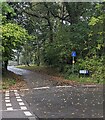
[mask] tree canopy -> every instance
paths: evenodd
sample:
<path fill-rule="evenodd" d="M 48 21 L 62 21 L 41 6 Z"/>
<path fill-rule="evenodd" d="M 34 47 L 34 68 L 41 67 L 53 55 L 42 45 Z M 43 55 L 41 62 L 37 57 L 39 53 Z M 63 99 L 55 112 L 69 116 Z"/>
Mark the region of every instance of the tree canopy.
<path fill-rule="evenodd" d="M 30 39 L 28 32 L 26 30 L 16 23 L 14 21 L 14 24 L 12 19 L 11 21 L 11 17 L 12 17 L 17 14 L 14 13 L 14 9 L 6 3 L 3 3 L 2 6 L 3 11 L 2 14 L 2 18 L 4 18 L 2 22 L 2 26 L 1 24 L 0 28 L 2 31 L 2 37 L 1 35 L 2 43 L 2 48 L 1 46 L 2 52 L 2 63 L 4 66 L 6 70 L 7 68 L 8 60 L 11 60 L 13 58 L 14 54 L 14 50 L 16 50 L 23 46 L 24 41 L 27 41 L 25 40 Z"/>
<path fill-rule="evenodd" d="M 77 74 L 80 69 L 87 69 L 92 72 L 92 77 L 102 79 L 105 77 L 103 74 L 104 69 L 105 68 L 101 65 L 104 64 L 105 52 L 105 39 L 104 41 L 105 35 L 105 13 L 104 15 L 105 9 L 105 3 L 103 2 L 96 3 L 94 2 L 58 2 L 60 3 L 52 2 L 45 2 L 39 3 L 35 2 L 29 3 L 31 2 L 11 3 L 10 1 L 8 11 L 5 15 L 3 11 L 3 13 L 6 19 L 6 22 L 4 22 L 2 27 L 3 29 L 3 46 L 5 45 L 6 41 L 8 41 L 7 45 L 13 46 L 9 50 L 9 46 L 5 46 L 5 50 L 4 51 L 10 51 L 11 55 L 13 56 L 12 51 L 15 47 L 15 50 L 19 44 L 21 47 L 24 40 L 28 38 L 25 43 L 24 43 L 23 47 L 20 52 L 21 52 L 22 56 L 21 57 L 21 64 L 24 63 L 41 65 L 41 64 L 49 66 L 57 67 L 60 71 L 69 75 L 72 74 L 72 64 L 73 59 L 71 55 L 71 51 L 76 51 L 77 55 L 74 59 L 75 59 L 75 74 L 76 72 Z M 28 34 L 34 36 L 30 39 L 29 39 Z M 17 24 L 21 24 L 21 28 L 19 25 Z M 12 20 L 14 24 L 11 22 Z M 4 56 L 5 56 L 4 52 L 3 51 Z M 9 56 L 6 57 L 9 58 Z"/>

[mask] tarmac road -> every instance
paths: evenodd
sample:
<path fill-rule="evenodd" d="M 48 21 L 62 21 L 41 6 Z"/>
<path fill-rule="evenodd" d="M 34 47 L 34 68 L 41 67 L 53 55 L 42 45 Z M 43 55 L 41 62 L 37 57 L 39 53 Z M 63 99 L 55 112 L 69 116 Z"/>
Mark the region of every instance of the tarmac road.
<path fill-rule="evenodd" d="M 67 119 L 74 118 L 103 118 L 103 87 L 102 85 L 96 86 L 83 86 L 83 85 L 75 87 L 71 86 L 56 86 L 54 82 L 53 84 L 54 81 L 49 81 L 49 76 L 46 76 L 38 73 L 32 72 L 28 70 L 19 69 L 14 67 L 8 67 L 9 70 L 14 72 L 14 73 L 22 75 L 25 81 L 26 80 L 27 81 L 29 88 L 30 89 L 24 90 L 20 90 L 19 93 L 24 100 L 28 106 L 29 108 L 35 116 L 40 119 L 43 118 L 56 118 L 54 119 L 61 118 L 69 118 Z"/>

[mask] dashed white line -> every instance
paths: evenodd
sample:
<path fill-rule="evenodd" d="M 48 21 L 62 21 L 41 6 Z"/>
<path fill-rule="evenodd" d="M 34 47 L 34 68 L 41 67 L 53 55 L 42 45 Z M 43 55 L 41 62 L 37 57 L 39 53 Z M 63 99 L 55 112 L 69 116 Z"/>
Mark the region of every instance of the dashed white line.
<path fill-rule="evenodd" d="M 10 100 L 5 100 L 5 102 L 10 102 Z"/>
<path fill-rule="evenodd" d="M 30 89 L 20 89 L 20 91 L 23 91 L 28 90 Z"/>
<path fill-rule="evenodd" d="M 9 91 L 5 91 L 5 93 L 9 93 Z"/>
<path fill-rule="evenodd" d="M 5 97 L 5 100 L 10 99 L 9 97 Z"/>
<path fill-rule="evenodd" d="M 14 90 L 14 92 L 17 92 L 17 90 Z"/>
<path fill-rule="evenodd" d="M 19 102 L 19 104 L 20 106 L 25 105 L 23 102 Z"/>
<path fill-rule="evenodd" d="M 23 101 L 22 103 L 22 100 L 19 94 L 18 95 L 18 90 L 9 90 L 12 92 L 14 92 L 15 97 L 20 107 L 20 109 L 13 109 L 13 107 L 10 101 L 10 95 L 9 91 L 7 91 L 5 93 L 5 100 L 6 104 L 5 102 L 6 108 L 7 109 L 3 111 L 20 111 L 18 110 L 24 111 L 22 112 L 26 115 L 24 116 L 31 117 L 32 117 L 32 113 L 28 110 L 27 105 L 26 107 Z M 36 89 L 47 89 L 51 87 L 40 87 L 38 88 L 33 88 Z M 26 89 L 24 90 L 28 90 L 30 89 Z"/>
<path fill-rule="evenodd" d="M 15 96 L 19 96 L 19 94 L 15 94 Z"/>
<path fill-rule="evenodd" d="M 22 99 L 17 99 L 18 102 L 22 101 Z"/>
<path fill-rule="evenodd" d="M 16 98 L 20 98 L 20 96 L 16 96 Z"/>
<path fill-rule="evenodd" d="M 60 88 L 65 87 L 63 88 L 73 87 L 71 86 L 56 86 L 56 88 Z"/>
<path fill-rule="evenodd" d="M 25 111 L 24 114 L 27 116 L 32 116 L 32 115 L 29 111 Z"/>
<path fill-rule="evenodd" d="M 6 93 L 5 96 L 8 97 L 9 97 L 9 94 Z"/>
<path fill-rule="evenodd" d="M 8 107 L 7 110 L 12 111 L 13 111 L 13 108 L 12 107 Z"/>
<path fill-rule="evenodd" d="M 22 109 L 20 110 L 27 110 L 27 108 L 28 107 L 24 106 L 19 107 Z"/>
<path fill-rule="evenodd" d="M 46 86 L 47 87 L 42 87 L 34 88 L 32 89 L 36 90 L 49 89 L 54 87 L 50 87 Z M 69 88 L 73 86 L 71 86 L 54 86 L 57 88 Z"/>
<path fill-rule="evenodd" d="M 43 89 L 47 89 L 51 87 L 37 87 L 39 88 L 34 88 L 32 89 L 38 90 Z"/>
<path fill-rule="evenodd" d="M 18 95 L 19 95 L 17 92 L 13 94 Z"/>
<path fill-rule="evenodd" d="M 12 106 L 12 104 L 10 103 L 6 103 L 7 108 L 8 107 Z"/>
<path fill-rule="evenodd" d="M 96 87 L 96 85 L 82 85 L 82 87 Z"/>

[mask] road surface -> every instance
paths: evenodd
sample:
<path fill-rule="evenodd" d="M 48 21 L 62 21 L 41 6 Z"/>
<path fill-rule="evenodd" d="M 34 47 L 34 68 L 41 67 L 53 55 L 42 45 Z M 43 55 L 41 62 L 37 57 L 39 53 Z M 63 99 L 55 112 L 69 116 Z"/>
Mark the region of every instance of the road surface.
<path fill-rule="evenodd" d="M 48 79 L 51 78 L 47 75 L 44 75 L 27 70 L 25 70 L 17 68 L 10 66 L 12 67 L 8 67 L 9 70 L 14 72 L 14 73 L 22 75 L 25 81 L 27 81 L 28 87 L 27 89 L 19 90 L 12 91 L 7 91 L 7 94 L 9 93 L 12 104 L 17 104 L 16 101 L 17 103 L 16 99 L 21 99 L 23 103 L 25 104 L 22 111 L 21 106 L 11 105 L 14 106 L 12 113 L 13 112 L 12 116 L 15 115 L 17 119 L 18 118 L 39 119 L 44 118 L 42 119 L 48 118 L 49 120 L 52 118 L 58 119 L 63 118 L 67 119 L 76 118 L 103 118 L 103 87 L 99 85 L 100 86 L 85 86 L 83 85 L 75 87 L 73 86 L 56 86 L 55 81 L 52 81 Z M 9 116 L 9 118 L 11 118 L 11 114 L 10 111 L 7 110 L 5 100 L 5 95 L 6 93 L 4 93 L 3 96 L 3 113 L 6 113 L 2 115 L 4 118 Z M 32 115 L 28 116 L 24 113 L 24 112 L 27 111 Z M 16 98 L 16 94 L 19 94 L 20 98 Z M 23 113 L 25 114 L 25 118 L 23 114 Z M 19 102 L 18 100 L 18 104 L 20 105 Z M 27 109 L 24 108 L 26 107 Z"/>

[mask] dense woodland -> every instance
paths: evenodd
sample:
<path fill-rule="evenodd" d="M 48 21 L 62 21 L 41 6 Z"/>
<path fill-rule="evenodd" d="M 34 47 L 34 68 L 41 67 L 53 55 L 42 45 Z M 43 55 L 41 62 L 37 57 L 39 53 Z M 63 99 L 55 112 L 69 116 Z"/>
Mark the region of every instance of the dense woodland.
<path fill-rule="evenodd" d="M 26 2 L 14 3 L 10 2 L 8 3 L 0 3 L 2 7 L 2 13 L 0 16 L 2 19 L 2 25 L 0 25 L 2 32 L 1 38 L 2 42 L 0 49 L 2 52 L 2 62 L 3 68 L 7 69 L 8 61 L 13 59 L 17 61 L 18 64 L 25 64 L 29 66 L 31 64 L 37 64 L 38 66 L 43 65 L 52 67 L 56 68 L 61 72 L 69 76 L 72 72 L 72 57 L 71 55 L 72 51 L 76 51 L 77 56 L 74 59 L 75 60 L 74 67 L 74 73 L 77 74 L 80 69 L 84 69 L 89 70 L 93 79 L 98 79 L 100 81 L 105 79 L 105 66 L 104 68 L 105 60 L 105 7 L 105 3 L 83 2 L 61 2 L 63 3 L 48 2 L 34 3 L 36 2 L 29 3 L 31 2 Z"/>

